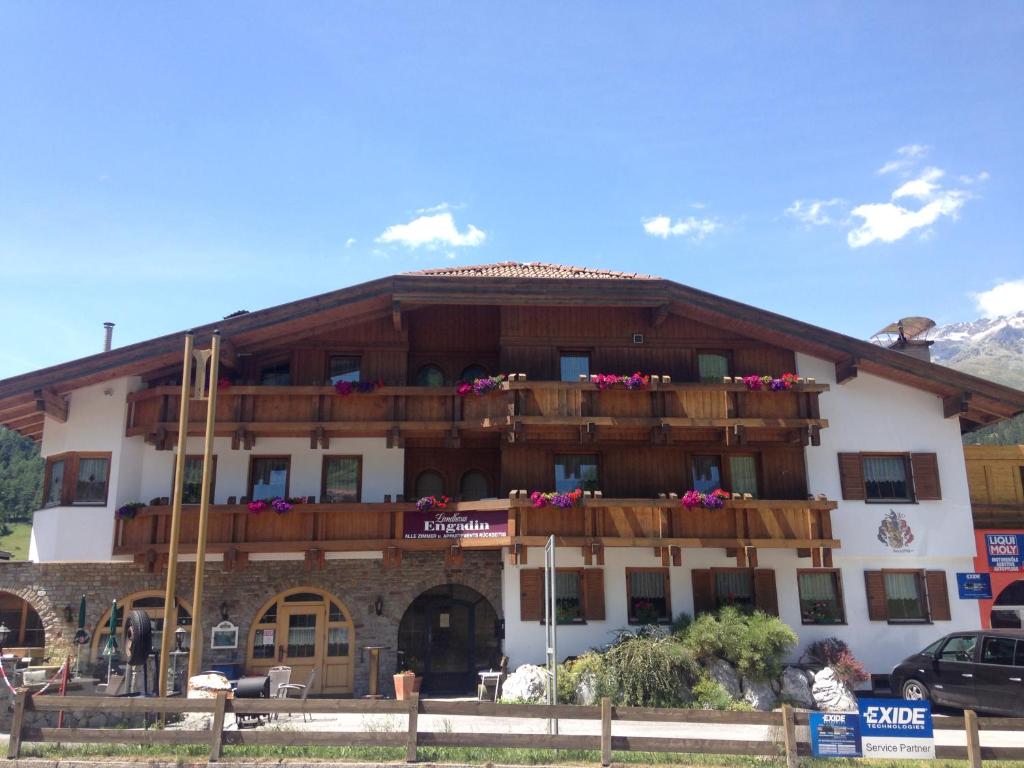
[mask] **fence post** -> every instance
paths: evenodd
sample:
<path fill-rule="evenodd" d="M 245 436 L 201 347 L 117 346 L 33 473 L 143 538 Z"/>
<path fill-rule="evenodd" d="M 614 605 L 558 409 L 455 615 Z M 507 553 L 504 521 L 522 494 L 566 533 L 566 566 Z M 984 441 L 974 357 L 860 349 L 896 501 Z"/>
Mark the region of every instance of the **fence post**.
<path fill-rule="evenodd" d="M 412 763 L 417 761 L 418 723 L 419 693 L 412 693 L 409 703 L 408 723 L 406 747 L 406 762 Z"/>
<path fill-rule="evenodd" d="M 972 710 L 964 710 L 964 723 L 966 735 L 967 753 L 969 764 L 971 768 L 981 768 L 982 762 L 977 713 Z"/>
<path fill-rule="evenodd" d="M 15 701 L 10 733 L 8 750 L 7 759 L 15 759 L 20 757 L 20 748 L 26 703 L 29 696 L 28 692 L 23 690 L 17 694 Z"/>
<path fill-rule="evenodd" d="M 210 752 L 208 760 L 211 762 L 219 760 L 222 755 L 224 725 L 226 706 L 226 692 L 218 692 L 216 696 L 214 713 L 211 725 L 210 748 Z"/>
<path fill-rule="evenodd" d="M 791 706 L 787 704 L 783 704 L 781 710 L 786 763 L 787 768 L 798 768 L 798 758 L 796 736 L 795 722 Z"/>
<path fill-rule="evenodd" d="M 606 767 L 610 765 L 612 760 L 611 731 L 611 701 L 609 697 L 603 697 L 601 700 L 601 733 L 600 737 L 601 757 L 601 764 Z"/>

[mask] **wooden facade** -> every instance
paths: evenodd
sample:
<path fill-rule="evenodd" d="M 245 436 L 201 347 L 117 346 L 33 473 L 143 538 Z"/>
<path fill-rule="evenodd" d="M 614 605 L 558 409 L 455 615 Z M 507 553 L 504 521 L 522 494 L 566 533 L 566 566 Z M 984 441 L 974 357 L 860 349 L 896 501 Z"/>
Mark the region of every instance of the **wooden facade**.
<path fill-rule="evenodd" d="M 1024 445 L 995 446 L 991 445 L 966 445 L 964 449 L 973 515 L 976 528 L 1017 529 L 1024 527 Z"/>

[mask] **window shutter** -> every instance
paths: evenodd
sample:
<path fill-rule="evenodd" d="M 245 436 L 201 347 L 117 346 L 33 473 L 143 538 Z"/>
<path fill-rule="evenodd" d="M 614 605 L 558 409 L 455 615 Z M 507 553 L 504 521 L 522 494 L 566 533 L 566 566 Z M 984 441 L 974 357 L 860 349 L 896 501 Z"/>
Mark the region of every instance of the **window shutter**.
<path fill-rule="evenodd" d="M 951 621 L 951 616 L 945 571 L 927 571 L 925 575 L 926 581 L 930 617 L 934 621 Z"/>
<path fill-rule="evenodd" d="M 860 453 L 838 453 L 838 459 L 842 499 L 847 500 L 862 500 L 866 498 L 863 472 Z"/>
<path fill-rule="evenodd" d="M 584 609 L 584 619 L 602 621 L 606 619 L 605 612 L 604 578 L 602 569 L 594 568 L 583 570 L 585 604 Z"/>
<path fill-rule="evenodd" d="M 756 608 L 770 615 L 778 616 L 778 602 L 774 569 L 755 569 L 754 574 L 754 580 L 755 602 Z"/>
<path fill-rule="evenodd" d="M 520 574 L 520 583 L 521 621 L 542 621 L 544 616 L 543 603 L 543 569 L 521 569 Z"/>
<path fill-rule="evenodd" d="M 916 453 L 911 455 L 912 473 L 916 500 L 940 500 L 941 496 L 937 460 L 937 455 L 933 453 Z"/>
<path fill-rule="evenodd" d="M 865 571 L 865 585 L 868 609 L 868 617 L 870 621 L 888 621 L 888 614 L 884 580 L 882 571 Z"/>
<path fill-rule="evenodd" d="M 715 604 L 712 572 L 706 569 L 702 570 L 696 570 L 691 571 L 693 600 L 693 612 L 695 617 L 702 613 L 715 611 Z"/>

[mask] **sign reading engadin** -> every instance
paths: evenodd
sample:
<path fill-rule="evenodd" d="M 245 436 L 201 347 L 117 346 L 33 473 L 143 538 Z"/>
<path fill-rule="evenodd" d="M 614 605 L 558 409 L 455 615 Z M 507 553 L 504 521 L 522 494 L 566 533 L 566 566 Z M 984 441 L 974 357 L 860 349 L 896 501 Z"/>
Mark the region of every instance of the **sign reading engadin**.
<path fill-rule="evenodd" d="M 809 719 L 812 753 L 816 757 L 862 757 L 862 751 L 858 714 L 844 713 L 810 712 Z"/>
<path fill-rule="evenodd" d="M 992 592 L 991 577 L 989 573 L 957 573 L 958 590 L 960 599 L 992 599 Z"/>
<path fill-rule="evenodd" d="M 914 759 L 935 759 L 935 754 L 930 703 L 919 701 L 872 699 L 860 699 L 859 706 L 862 753 L 865 758 Z"/>
<path fill-rule="evenodd" d="M 408 539 L 444 539 L 477 538 L 498 538 L 506 536 L 508 531 L 508 515 L 506 511 L 478 511 L 460 512 L 445 510 L 423 512 L 405 512 L 403 519 L 403 538 Z"/>
<path fill-rule="evenodd" d="M 1021 549 L 1023 535 L 1006 533 L 1008 534 L 985 534 L 985 541 L 986 550 L 990 567 L 994 571 L 1020 571 L 1022 566 Z"/>

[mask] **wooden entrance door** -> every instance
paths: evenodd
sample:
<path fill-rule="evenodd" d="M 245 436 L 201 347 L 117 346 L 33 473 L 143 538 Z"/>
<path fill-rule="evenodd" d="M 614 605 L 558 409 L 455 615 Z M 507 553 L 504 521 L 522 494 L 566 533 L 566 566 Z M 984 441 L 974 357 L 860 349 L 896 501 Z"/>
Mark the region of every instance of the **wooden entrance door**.
<path fill-rule="evenodd" d="M 278 658 L 281 665 L 292 667 L 291 682 L 305 684 L 312 669 L 316 668 L 318 672 L 309 693 L 320 693 L 323 688 L 323 671 L 326 654 L 326 613 L 323 605 L 286 605 L 282 606 L 279 618 L 279 624 L 281 635 Z"/>

